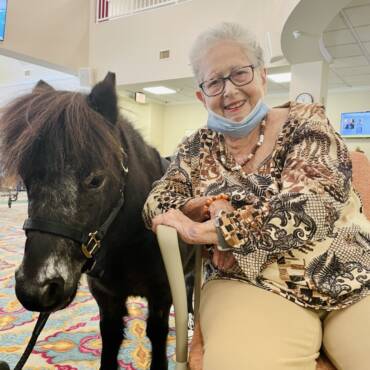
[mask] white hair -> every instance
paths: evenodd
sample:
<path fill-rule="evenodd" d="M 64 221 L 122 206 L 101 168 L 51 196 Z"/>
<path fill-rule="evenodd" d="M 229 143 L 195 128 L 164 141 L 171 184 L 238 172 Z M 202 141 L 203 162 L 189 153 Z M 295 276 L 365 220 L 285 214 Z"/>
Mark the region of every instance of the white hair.
<path fill-rule="evenodd" d="M 264 60 L 263 51 L 256 38 L 251 32 L 245 29 L 240 24 L 228 22 L 224 22 L 208 29 L 199 35 L 192 46 L 189 56 L 191 65 L 196 78 L 200 83 L 202 78 L 200 68 L 200 64 L 202 59 L 206 53 L 208 51 L 220 41 L 232 41 L 239 45 L 254 65 L 259 67 L 264 66 Z"/>

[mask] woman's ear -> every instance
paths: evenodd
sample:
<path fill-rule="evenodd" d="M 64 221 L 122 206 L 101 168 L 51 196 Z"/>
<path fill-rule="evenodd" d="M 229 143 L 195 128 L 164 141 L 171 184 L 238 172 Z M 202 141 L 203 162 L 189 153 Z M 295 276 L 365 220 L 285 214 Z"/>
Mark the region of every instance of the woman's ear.
<path fill-rule="evenodd" d="M 267 72 L 266 68 L 261 68 L 260 71 L 261 80 L 264 90 L 265 94 L 266 93 L 267 87 Z"/>
<path fill-rule="evenodd" d="M 195 94 L 196 94 L 196 98 L 203 103 L 204 106 L 206 106 L 205 99 L 203 93 L 199 90 L 197 90 Z"/>

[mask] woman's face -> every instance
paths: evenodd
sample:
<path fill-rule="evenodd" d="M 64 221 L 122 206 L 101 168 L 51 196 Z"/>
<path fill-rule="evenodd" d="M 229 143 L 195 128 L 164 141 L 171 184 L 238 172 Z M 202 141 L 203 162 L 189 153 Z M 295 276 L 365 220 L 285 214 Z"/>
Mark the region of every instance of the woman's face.
<path fill-rule="evenodd" d="M 262 68 L 255 68 L 253 81 L 246 85 L 239 87 L 235 86 L 230 80 L 225 80 L 225 88 L 222 94 L 212 97 L 208 97 L 201 91 L 196 92 L 197 98 L 202 101 L 206 108 L 219 115 L 237 122 L 241 121 L 255 106 L 259 100 L 265 95 L 266 81 L 266 70 Z M 206 52 L 200 63 L 200 70 L 203 82 L 204 81 L 220 77 L 226 77 L 234 70 L 248 65 L 253 64 L 239 45 L 231 41 L 220 41 Z"/>

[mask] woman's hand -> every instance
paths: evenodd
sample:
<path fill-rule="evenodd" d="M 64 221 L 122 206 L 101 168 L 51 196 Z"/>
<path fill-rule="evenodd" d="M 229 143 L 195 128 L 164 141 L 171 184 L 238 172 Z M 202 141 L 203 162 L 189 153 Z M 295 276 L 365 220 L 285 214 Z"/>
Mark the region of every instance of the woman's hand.
<path fill-rule="evenodd" d="M 233 267 L 236 262 L 232 252 L 230 251 L 221 251 L 217 249 L 216 245 L 213 249 L 212 264 L 220 270 L 222 271 L 226 271 L 231 268 Z"/>
<path fill-rule="evenodd" d="M 216 228 L 213 221 L 208 221 L 201 223 L 195 222 L 181 212 L 181 211 L 174 209 L 168 211 L 153 218 L 152 223 L 152 230 L 156 233 L 157 226 L 161 224 L 170 226 L 175 228 L 183 241 L 189 244 L 213 244 L 217 243 L 217 237 Z"/>
<path fill-rule="evenodd" d="M 208 220 L 209 220 L 210 216 L 207 207 L 207 202 L 208 202 L 210 198 L 205 196 L 201 196 L 203 197 L 197 197 L 190 200 L 183 206 L 180 208 L 181 212 L 191 219 L 192 220 L 196 222 L 202 222 Z"/>
<path fill-rule="evenodd" d="M 212 264 L 220 270 L 225 271 L 233 267 L 236 261 L 231 251 L 220 251 L 215 244 L 213 248 Z M 215 218 L 219 211 L 231 212 L 235 210 L 229 201 L 225 197 L 223 198 L 214 200 L 209 206 L 209 212 L 211 219 Z"/>
<path fill-rule="evenodd" d="M 208 211 L 210 215 L 210 218 L 213 219 L 215 218 L 219 211 L 231 212 L 235 210 L 233 206 L 231 204 L 227 199 L 216 199 L 218 200 L 214 200 L 209 206 L 209 210 Z"/>

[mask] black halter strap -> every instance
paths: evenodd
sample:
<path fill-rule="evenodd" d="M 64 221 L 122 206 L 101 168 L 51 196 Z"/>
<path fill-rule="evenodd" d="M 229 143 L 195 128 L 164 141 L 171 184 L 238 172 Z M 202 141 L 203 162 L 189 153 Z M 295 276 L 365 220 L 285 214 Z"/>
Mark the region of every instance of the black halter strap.
<path fill-rule="evenodd" d="M 72 240 L 80 244 L 85 243 L 88 238 L 88 234 L 64 224 L 57 222 L 49 221 L 42 218 L 38 218 L 30 218 L 26 219 L 23 225 L 23 229 L 26 231 L 39 231 L 59 236 L 67 238 Z"/>
<path fill-rule="evenodd" d="M 23 227 L 24 231 L 39 231 L 63 237 L 72 240 L 81 245 L 82 251 L 87 258 L 93 258 L 94 255 L 100 247 L 100 244 L 110 226 L 118 214 L 124 203 L 124 195 L 123 192 L 117 204 L 113 209 L 103 224 L 96 231 L 88 232 L 78 229 L 72 227 L 63 223 L 51 221 L 41 218 L 29 218 L 25 220 Z"/>
<path fill-rule="evenodd" d="M 95 255 L 101 246 L 101 242 L 106 234 L 110 226 L 116 218 L 124 203 L 124 181 L 121 190 L 121 196 L 117 204 L 112 210 L 103 224 L 96 231 L 88 231 L 75 228 L 63 223 L 36 217 L 34 218 L 29 218 L 25 220 L 23 227 L 26 233 L 29 231 L 38 231 L 63 237 L 72 240 L 80 245 L 82 252 L 87 259 L 85 266 L 83 268 L 83 272 L 87 272 L 91 271 L 95 263 Z M 122 161 L 122 167 L 125 179 L 128 172 L 128 167 Z M 126 153 L 122 150 L 124 161 L 126 158 Z"/>

